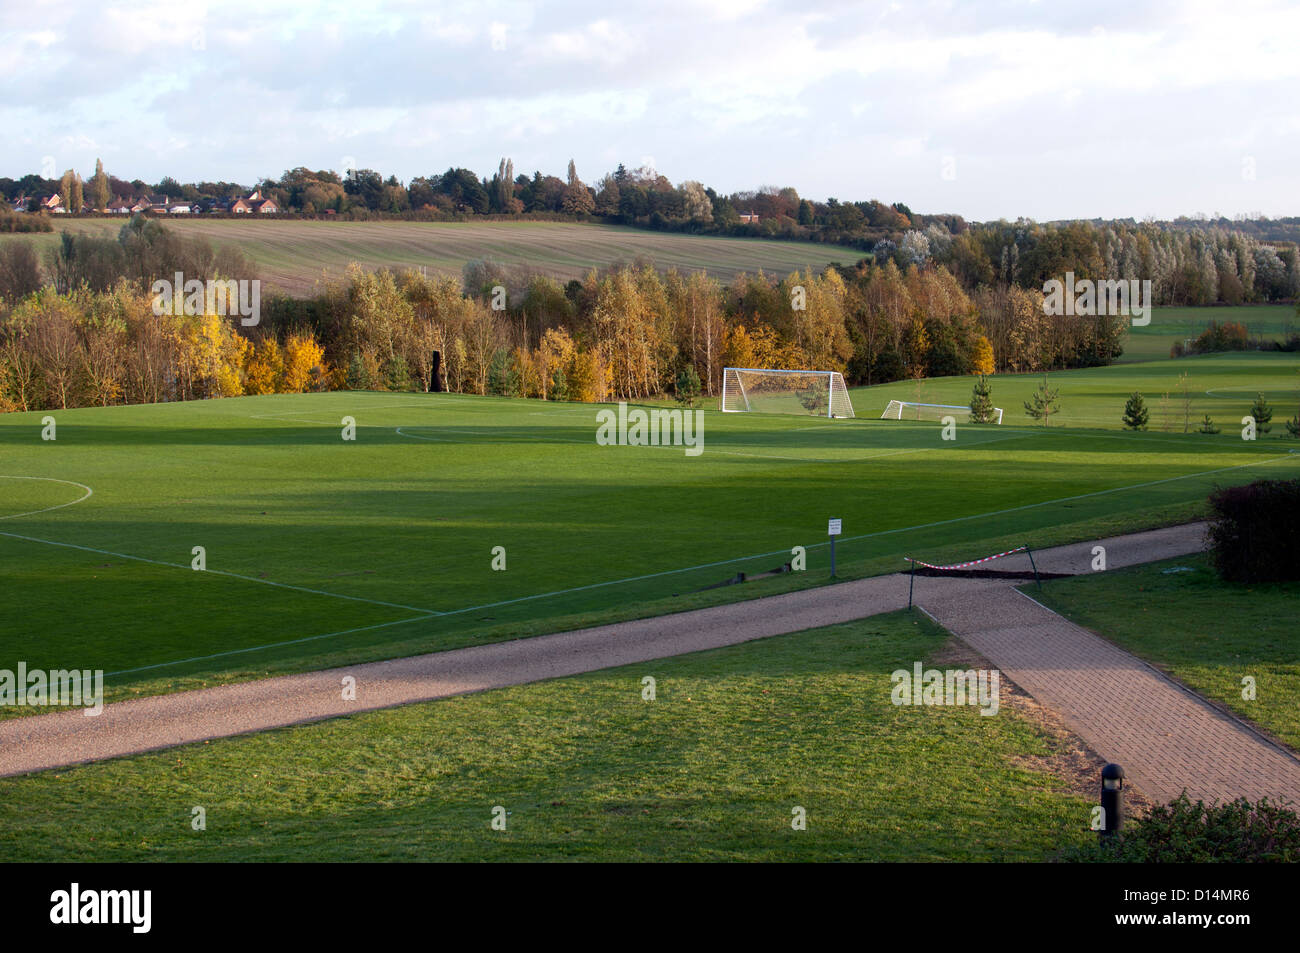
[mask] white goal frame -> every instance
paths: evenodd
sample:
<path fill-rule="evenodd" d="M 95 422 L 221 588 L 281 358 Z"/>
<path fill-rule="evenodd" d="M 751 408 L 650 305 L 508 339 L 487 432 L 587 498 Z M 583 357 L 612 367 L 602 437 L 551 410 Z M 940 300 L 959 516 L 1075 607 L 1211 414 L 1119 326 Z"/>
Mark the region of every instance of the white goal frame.
<path fill-rule="evenodd" d="M 724 369 L 721 402 L 721 410 L 726 413 L 743 412 L 760 412 L 753 409 L 742 378 L 743 374 L 762 374 L 774 376 L 801 376 L 827 379 L 827 409 L 824 415 L 820 413 L 811 416 L 824 416 L 828 419 L 855 418 L 855 413 L 842 374 L 834 371 L 803 370 L 772 368 L 740 368 L 728 367 Z"/>
<path fill-rule="evenodd" d="M 924 408 L 938 410 L 958 411 L 969 415 L 971 411 L 970 406 L 930 404 L 926 403 L 891 400 L 882 414 L 880 419 L 891 419 L 900 420 L 904 419 L 903 412 L 905 408 Z M 994 407 L 995 418 L 993 423 L 1001 425 L 1003 417 L 1003 409 Z"/>

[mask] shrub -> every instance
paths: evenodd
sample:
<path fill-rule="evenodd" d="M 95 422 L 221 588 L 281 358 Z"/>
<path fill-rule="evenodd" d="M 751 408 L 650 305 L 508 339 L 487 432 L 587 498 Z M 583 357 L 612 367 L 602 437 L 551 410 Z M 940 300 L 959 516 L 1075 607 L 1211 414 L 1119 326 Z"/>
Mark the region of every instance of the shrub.
<path fill-rule="evenodd" d="M 1225 580 L 1249 583 L 1300 579 L 1300 479 L 1259 481 L 1246 485 L 1217 489 L 1209 498 L 1212 516 L 1208 532 L 1212 558 L 1217 572 Z"/>
<path fill-rule="evenodd" d="M 1063 852 L 1062 859 L 1075 862 L 1188 863 L 1248 863 L 1300 861 L 1300 818 L 1293 810 L 1264 798 L 1253 804 L 1244 798 L 1221 804 L 1205 805 L 1200 799 L 1193 804 L 1185 793 L 1167 805 L 1157 806 L 1145 817 L 1132 822 L 1109 843 L 1100 843 Z"/>
<path fill-rule="evenodd" d="M 1191 353 L 1198 354 L 1239 350 L 1246 350 L 1248 342 L 1248 332 L 1243 325 L 1233 322 L 1226 322 L 1222 324 L 1212 320 L 1207 328 L 1192 343 L 1189 349 Z"/>

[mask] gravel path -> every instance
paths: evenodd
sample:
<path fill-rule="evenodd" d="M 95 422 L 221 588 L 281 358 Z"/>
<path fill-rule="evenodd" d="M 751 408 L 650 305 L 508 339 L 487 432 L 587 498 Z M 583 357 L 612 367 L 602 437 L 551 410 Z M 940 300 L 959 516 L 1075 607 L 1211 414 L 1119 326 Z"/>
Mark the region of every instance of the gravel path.
<path fill-rule="evenodd" d="M 115 703 L 93 718 L 78 710 L 0 721 L 0 776 L 31 772 L 459 694 L 565 676 L 703 650 L 858 619 L 906 607 L 909 577 L 899 573 L 706 609 L 514 641 Z M 1286 794 L 1300 801 L 1300 762 L 1126 653 L 1019 594 L 1004 580 L 916 577 L 915 602 L 991 660 L 1005 674 L 1061 715 L 1099 754 L 1124 764 L 1134 782 L 1156 798 L 1173 797 L 1185 784 L 1196 797 Z M 1204 524 L 1188 525 L 1035 552 L 1038 569 L 1049 572 L 1090 572 L 1094 545 L 1104 545 L 1109 569 L 1201 551 Z M 344 676 L 356 679 L 356 701 L 343 700 Z"/>

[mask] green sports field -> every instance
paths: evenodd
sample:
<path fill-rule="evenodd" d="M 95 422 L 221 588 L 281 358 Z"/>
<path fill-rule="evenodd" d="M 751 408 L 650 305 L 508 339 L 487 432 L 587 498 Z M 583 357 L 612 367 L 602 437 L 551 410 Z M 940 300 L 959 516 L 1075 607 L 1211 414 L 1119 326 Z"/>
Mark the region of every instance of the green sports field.
<path fill-rule="evenodd" d="M 1150 414 L 1149 431 L 1183 435 L 1185 416 L 1194 432 L 1208 413 L 1223 432 L 1240 431 L 1242 417 L 1249 413 L 1256 395 L 1262 393 L 1274 410 L 1273 434 L 1283 433 L 1282 420 L 1300 414 L 1300 356 L 1283 352 L 1233 352 L 1129 364 L 1047 374 L 1049 386 L 1060 389 L 1060 412 L 1051 419 L 1052 426 L 1121 429 L 1125 402 L 1133 391 L 1142 393 Z M 969 405 L 973 381 L 971 377 L 948 377 L 895 383 L 850 391 L 858 415 L 880 416 L 890 400 L 953 405 Z M 990 378 L 992 403 L 1004 410 L 1003 425 L 1033 425 L 1023 406 L 1044 378 L 1039 374 L 1000 374 Z M 1185 414 L 1179 376 L 1186 374 L 1189 406 Z"/>
<path fill-rule="evenodd" d="M 1157 307 L 1148 325 L 1130 328 L 1120 361 L 1127 363 L 1168 359 L 1172 346 L 1195 339 L 1213 320 L 1221 324 L 1231 322 L 1243 325 L 1252 339 L 1280 341 L 1300 329 L 1300 319 L 1293 304 L 1264 304 L 1244 306 Z"/>
<path fill-rule="evenodd" d="M 1245 443 L 1234 429 L 1217 435 L 1030 427 L 1011 418 L 1001 427 L 961 427 L 956 442 L 942 441 L 937 423 L 873 420 L 888 388 L 858 395 L 856 421 L 704 412 L 704 451 L 692 457 L 681 447 L 599 446 L 595 406 L 445 395 L 342 392 L 56 412 L 57 440 L 42 441 L 42 413 L 0 416 L 0 667 L 103 668 L 110 698 L 360 660 L 418 653 L 751 597 L 828 581 L 827 517 L 844 519 L 837 557 L 841 577 L 899 570 L 904 557 L 983 555 L 1004 543 L 1046 545 L 1193 517 L 1213 484 L 1300 475 L 1295 443 L 1275 436 Z M 1202 360 L 1221 389 L 1286 378 L 1295 368 L 1269 355 Z M 1079 407 L 1108 405 L 1133 385 L 1108 369 L 1058 376 Z M 764 576 L 789 560 L 792 546 L 808 547 L 807 572 Z M 356 418 L 356 441 L 342 440 L 343 417 Z M 706 589 L 739 573 L 752 576 L 747 584 Z M 494 547 L 505 548 L 505 571 L 492 569 Z M 204 550 L 205 570 L 193 569 L 195 546 Z"/>

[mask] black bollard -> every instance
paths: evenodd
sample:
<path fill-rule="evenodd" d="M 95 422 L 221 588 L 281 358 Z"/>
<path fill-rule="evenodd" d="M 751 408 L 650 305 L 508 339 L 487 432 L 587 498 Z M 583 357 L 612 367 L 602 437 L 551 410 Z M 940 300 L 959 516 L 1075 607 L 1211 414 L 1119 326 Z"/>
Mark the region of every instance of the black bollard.
<path fill-rule="evenodd" d="M 1104 843 L 1121 830 L 1123 823 L 1123 781 L 1125 774 L 1122 766 L 1110 762 L 1101 770 L 1102 781 L 1100 803 L 1103 812 L 1101 829 L 1099 833 L 1099 840 Z"/>

